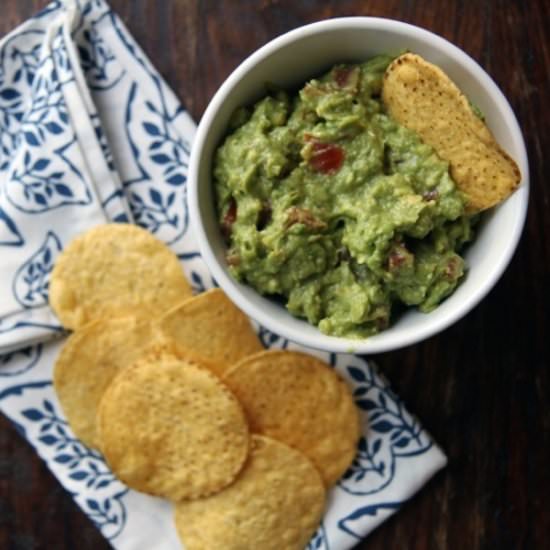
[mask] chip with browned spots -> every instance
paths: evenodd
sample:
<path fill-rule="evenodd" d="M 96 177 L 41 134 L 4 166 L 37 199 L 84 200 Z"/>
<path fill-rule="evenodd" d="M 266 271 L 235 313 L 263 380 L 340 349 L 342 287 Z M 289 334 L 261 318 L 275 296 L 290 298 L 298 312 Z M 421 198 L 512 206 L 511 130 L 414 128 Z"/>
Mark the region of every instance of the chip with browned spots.
<path fill-rule="evenodd" d="M 228 367 L 245 357 L 264 349 L 253 329 L 248 318 L 233 304 L 221 289 L 212 289 L 187 300 L 177 306 L 162 317 L 159 324 L 164 335 L 173 340 L 178 344 L 210 360 L 210 364 L 217 375 L 222 375 Z"/>
<path fill-rule="evenodd" d="M 327 487 L 335 483 L 350 465 L 355 455 L 360 433 L 360 424 L 358 411 L 347 383 L 326 363 L 305 353 L 279 350 L 270 350 L 253 355 L 241 361 L 225 375 L 224 380 L 240 401 L 247 415 L 251 431 L 277 439 L 303 452 L 317 467 Z"/>
<path fill-rule="evenodd" d="M 175 505 L 175 522 L 178 533 L 187 550 L 303 550 L 319 524 L 325 507 L 325 490 L 321 477 L 312 463 L 301 453 L 282 443 L 266 437 L 254 435 L 252 439 L 251 452 L 246 464 L 234 483 L 224 490 L 204 499 L 180 502 Z"/>
<path fill-rule="evenodd" d="M 217 492 L 230 484 L 240 471 L 248 455 L 249 445 L 249 430 L 242 407 L 229 389 L 194 357 L 175 356 L 160 347 L 116 376 L 102 397 L 97 413 L 97 426 L 100 448 L 115 475 L 131 488 L 175 501 L 206 496 Z"/>
<path fill-rule="evenodd" d="M 122 223 L 111 223 L 97 226 L 78 236 L 69 243 L 57 259 L 51 277 L 49 292 L 50 305 L 65 328 L 75 329 L 97 319 L 131 315 L 138 311 L 141 317 L 150 318 L 160 315 L 184 298 L 192 295 L 191 288 L 185 277 L 177 256 L 163 243 L 146 230 L 135 225 Z"/>
<path fill-rule="evenodd" d="M 514 160 L 501 148 L 484 122 L 474 111 L 468 99 L 441 69 L 415 54 L 406 53 L 394 60 L 386 70 L 382 91 L 382 98 L 391 116 L 404 126 L 416 132 L 424 142 L 433 147 L 440 158 L 449 162 L 451 175 L 468 199 L 467 208 L 471 213 L 492 207 L 506 199 L 519 186 L 521 174 Z"/>
<path fill-rule="evenodd" d="M 153 325 L 147 321 L 131 316 L 93 322 L 73 333 L 64 344 L 55 364 L 54 373 L 54 386 L 64 412 L 75 435 L 90 447 L 98 447 L 95 418 L 100 400 L 110 383 L 117 374 L 143 356 L 160 339 Z"/>

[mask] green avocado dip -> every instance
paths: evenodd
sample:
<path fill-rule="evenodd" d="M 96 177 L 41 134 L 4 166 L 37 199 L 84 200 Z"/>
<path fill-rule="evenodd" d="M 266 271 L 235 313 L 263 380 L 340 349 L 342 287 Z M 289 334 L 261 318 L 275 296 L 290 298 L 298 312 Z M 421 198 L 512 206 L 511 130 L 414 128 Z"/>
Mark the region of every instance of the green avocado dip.
<path fill-rule="evenodd" d="M 264 294 L 284 300 L 288 311 L 319 327 L 324 334 L 362 339 L 388 327 L 392 314 L 407 306 L 417 306 L 424 313 L 432 310 L 455 289 L 465 272 L 465 263 L 458 251 L 472 238 L 472 219 L 465 215 L 465 199 L 449 175 L 448 166 L 412 132 L 399 125 L 387 115 L 380 97 L 384 71 L 393 57 L 378 56 L 360 65 L 335 65 L 324 77 L 310 81 L 295 95 L 280 91 L 259 101 L 251 109 L 240 108 L 232 119 L 230 132 L 215 154 L 214 175 L 219 222 L 228 244 L 227 259 L 232 275 Z"/>

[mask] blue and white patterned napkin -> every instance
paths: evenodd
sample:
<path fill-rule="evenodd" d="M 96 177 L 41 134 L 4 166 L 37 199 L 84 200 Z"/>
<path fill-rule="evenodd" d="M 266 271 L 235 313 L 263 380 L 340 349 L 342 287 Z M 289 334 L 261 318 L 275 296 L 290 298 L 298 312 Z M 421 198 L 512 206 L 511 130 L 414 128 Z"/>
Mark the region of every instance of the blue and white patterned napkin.
<path fill-rule="evenodd" d="M 199 254 L 189 229 L 185 194 L 188 154 L 196 126 L 120 21 L 103 0 L 58 0 L 0 41 L 0 407 L 114 548 L 125 550 L 174 550 L 181 547 L 172 523 L 170 503 L 127 489 L 109 470 L 102 457 L 75 438 L 65 420 L 52 386 L 52 367 L 63 341 L 61 327 L 48 306 L 48 278 L 57 255 L 73 236 L 94 225 L 111 221 L 132 221 L 148 229 L 176 252 L 197 293 L 214 284 Z M 349 549 L 413 495 L 447 461 L 444 455 L 392 391 L 384 378 L 361 358 L 306 350 L 332 363 L 351 383 L 366 426 L 354 464 L 330 494 L 324 521 L 308 548 L 312 550 L 342 550 Z M 260 327 L 259 334 L 265 346 L 303 349 Z"/>

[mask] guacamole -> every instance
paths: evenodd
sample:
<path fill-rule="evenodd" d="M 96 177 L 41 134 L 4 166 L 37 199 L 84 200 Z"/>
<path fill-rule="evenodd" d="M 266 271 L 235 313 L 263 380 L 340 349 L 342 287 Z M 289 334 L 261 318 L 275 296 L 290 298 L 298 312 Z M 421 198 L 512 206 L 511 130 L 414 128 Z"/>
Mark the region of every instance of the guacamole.
<path fill-rule="evenodd" d="M 324 76 L 309 82 L 297 93 L 275 92 L 249 108 L 239 109 L 233 117 L 230 132 L 215 154 L 214 175 L 219 222 L 228 244 L 227 259 L 232 274 L 261 293 L 284 300 L 290 313 L 308 320 L 326 334 L 362 339 L 389 326 L 392 314 L 407 306 L 416 306 L 425 313 L 433 309 L 456 288 L 466 269 L 459 249 L 472 238 L 472 218 L 465 215 L 465 199 L 449 175 L 448 166 L 415 133 L 397 124 L 385 111 L 380 95 L 384 71 L 393 58 L 379 55 L 361 65 L 337 65 Z"/>

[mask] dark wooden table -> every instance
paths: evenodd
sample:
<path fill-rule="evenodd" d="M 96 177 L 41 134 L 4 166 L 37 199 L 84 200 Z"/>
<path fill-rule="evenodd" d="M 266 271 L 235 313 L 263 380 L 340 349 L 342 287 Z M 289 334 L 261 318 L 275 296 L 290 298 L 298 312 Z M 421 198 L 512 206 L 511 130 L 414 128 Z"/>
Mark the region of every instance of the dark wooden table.
<path fill-rule="evenodd" d="M 540 549 L 550 547 L 550 364 L 550 167 L 544 156 L 550 153 L 550 39 L 550 5 L 546 0 L 482 1 L 337 0 L 329 1 L 299 0 L 159 0 L 111 0 L 111 4 L 197 121 L 215 91 L 232 69 L 252 51 L 279 34 L 306 23 L 335 16 L 367 15 L 397 18 L 432 30 L 463 48 L 491 74 L 511 102 L 525 134 L 529 153 L 532 189 L 526 228 L 512 263 L 494 290 L 474 311 L 451 328 L 421 344 L 374 357 L 394 383 L 395 389 L 448 453 L 449 463 L 416 497 L 356 548 L 365 549 Z M 97 550 L 109 547 L 31 449 L 2 416 L 0 420 L 0 548 L 12 550 Z M 0 35 L 7 32 L 47 2 L 40 0 L 3 0 Z"/>

